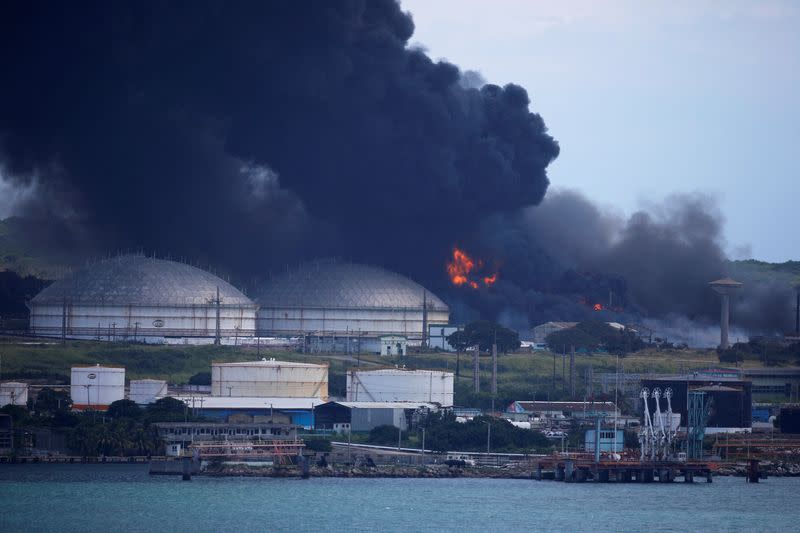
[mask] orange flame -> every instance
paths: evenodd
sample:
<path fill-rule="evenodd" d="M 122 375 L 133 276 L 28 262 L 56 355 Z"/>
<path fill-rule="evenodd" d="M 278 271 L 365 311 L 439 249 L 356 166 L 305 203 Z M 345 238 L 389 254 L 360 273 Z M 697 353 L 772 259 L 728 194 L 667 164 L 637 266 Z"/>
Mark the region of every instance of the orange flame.
<path fill-rule="evenodd" d="M 453 254 L 453 259 L 447 263 L 446 269 L 449 277 L 452 283 L 457 286 L 465 285 L 477 290 L 482 284 L 487 287 L 491 286 L 496 282 L 498 275 L 496 272 L 490 275 L 485 276 L 481 276 L 476 279 L 471 279 L 470 275 L 473 271 L 482 269 L 484 264 L 482 260 L 473 260 L 466 252 L 454 247 Z"/>
<path fill-rule="evenodd" d="M 601 311 L 604 309 L 602 304 L 598 303 L 595 303 L 593 307 L 594 311 Z"/>

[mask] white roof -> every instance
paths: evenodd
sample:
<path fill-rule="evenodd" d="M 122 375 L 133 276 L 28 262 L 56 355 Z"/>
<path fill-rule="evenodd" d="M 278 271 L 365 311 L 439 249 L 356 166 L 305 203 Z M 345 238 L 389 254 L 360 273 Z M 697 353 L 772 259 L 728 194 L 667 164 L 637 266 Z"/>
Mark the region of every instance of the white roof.
<path fill-rule="evenodd" d="M 319 398 L 291 398 L 281 397 L 277 398 L 261 397 L 233 397 L 202 395 L 185 395 L 174 397 L 190 406 L 205 409 L 268 409 L 271 407 L 274 409 L 297 409 L 310 410 L 315 406 L 326 402 Z"/>
<path fill-rule="evenodd" d="M 238 362 L 216 362 L 212 363 L 212 366 L 236 366 L 247 367 L 258 366 L 271 367 L 284 366 L 307 367 L 319 368 L 328 366 L 325 364 L 316 364 L 295 362 L 283 361 L 278 361 L 273 358 L 269 359 L 263 358 L 261 360 Z"/>
<path fill-rule="evenodd" d="M 361 375 L 418 375 L 441 375 L 453 374 L 453 372 L 448 372 L 436 370 L 412 370 L 397 368 L 388 368 L 386 369 L 367 370 L 351 369 L 349 372 Z"/>
<path fill-rule="evenodd" d="M 400 408 L 405 409 L 414 409 L 419 408 L 438 409 L 438 405 L 430 403 L 418 402 L 371 402 L 367 401 L 357 402 L 344 401 L 340 402 L 327 402 L 330 403 L 335 403 L 349 408 L 376 409 L 384 408 L 387 409 L 396 409 Z"/>

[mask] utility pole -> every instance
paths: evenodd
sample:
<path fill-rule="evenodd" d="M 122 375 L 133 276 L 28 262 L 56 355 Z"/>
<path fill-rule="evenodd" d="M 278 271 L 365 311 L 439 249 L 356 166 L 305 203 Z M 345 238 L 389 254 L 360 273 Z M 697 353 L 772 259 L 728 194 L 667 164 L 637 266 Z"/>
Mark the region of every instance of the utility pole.
<path fill-rule="evenodd" d="M 493 397 L 497 395 L 497 345 L 496 339 L 492 346 L 492 381 L 491 390 Z"/>
<path fill-rule="evenodd" d="M 399 452 L 401 448 L 402 430 L 399 426 L 398 428 L 398 444 L 397 449 Z"/>
<path fill-rule="evenodd" d="M 476 394 L 480 392 L 480 387 L 479 364 L 479 356 L 480 348 L 479 346 L 475 346 L 474 360 L 473 371 L 474 391 Z"/>
<path fill-rule="evenodd" d="M 569 373 L 570 381 L 570 399 L 574 400 L 575 396 L 575 349 L 574 344 L 571 348 L 570 359 L 570 375 Z"/>
<path fill-rule="evenodd" d="M 491 429 L 491 423 L 487 422 L 487 454 L 491 453 L 490 452 Z"/>
<path fill-rule="evenodd" d="M 427 296 L 427 292 L 423 290 L 423 297 L 422 330 L 423 328 L 422 337 L 422 348 L 424 349 L 428 348 L 428 319 Z"/>
<path fill-rule="evenodd" d="M 62 303 L 62 319 L 61 338 L 62 344 L 65 344 L 66 340 L 67 315 L 67 308 L 66 297 L 64 297 Z"/>

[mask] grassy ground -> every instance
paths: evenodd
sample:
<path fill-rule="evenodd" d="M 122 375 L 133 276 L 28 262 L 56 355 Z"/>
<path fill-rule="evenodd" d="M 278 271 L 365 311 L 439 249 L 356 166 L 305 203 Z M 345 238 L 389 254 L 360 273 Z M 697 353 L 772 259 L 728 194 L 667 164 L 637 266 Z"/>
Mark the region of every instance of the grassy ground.
<path fill-rule="evenodd" d="M 70 366 L 100 364 L 125 366 L 127 379 L 154 378 L 177 384 L 186 383 L 192 375 L 201 372 L 209 372 L 211 361 L 242 361 L 258 359 L 256 348 L 208 346 L 167 346 L 81 341 L 68 341 L 63 345 L 57 341 L 41 342 L 33 339 L 1 338 L 0 343 L 0 379 L 22 379 L 45 383 L 68 383 Z M 328 363 L 330 367 L 329 390 L 332 395 L 345 396 L 345 371 L 358 365 L 363 367 L 398 366 L 455 371 L 457 359 L 460 359 L 460 375 L 455 385 L 456 404 L 489 407 L 492 399 L 488 392 L 490 385 L 490 357 L 481 356 L 481 387 L 484 393 L 476 395 L 472 392 L 472 355 L 441 353 L 411 354 L 402 358 L 389 358 L 373 355 L 349 356 L 345 354 L 303 354 L 286 351 L 262 351 L 261 356 L 299 362 Z M 566 380 L 563 371 L 568 375 L 568 356 L 563 360 L 561 354 L 555 354 L 555 381 L 553 376 L 554 356 L 549 352 L 499 355 L 497 408 L 516 399 L 566 399 Z M 669 352 L 645 351 L 619 359 L 620 370 L 633 373 L 674 373 L 719 365 L 716 352 L 709 351 L 675 351 Z M 593 375 L 616 370 L 617 358 L 612 355 L 576 355 L 576 379 L 578 395 L 583 396 L 589 366 Z M 747 361 L 746 365 L 758 365 L 756 361 Z"/>

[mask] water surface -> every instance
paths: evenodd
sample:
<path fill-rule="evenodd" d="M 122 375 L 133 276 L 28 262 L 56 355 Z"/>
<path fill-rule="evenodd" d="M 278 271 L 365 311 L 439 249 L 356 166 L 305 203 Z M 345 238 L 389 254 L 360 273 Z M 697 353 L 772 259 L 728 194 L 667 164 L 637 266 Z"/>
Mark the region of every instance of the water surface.
<path fill-rule="evenodd" d="M 797 531 L 800 526 L 800 478 L 771 478 L 758 484 L 746 484 L 743 478 L 715 478 L 714 483 L 632 484 L 570 484 L 548 481 L 473 479 L 359 479 L 319 478 L 308 480 L 260 478 L 194 478 L 190 483 L 173 476 L 148 476 L 146 465 L 4 465 L 0 467 L 0 531 L 77 531 L 81 532 L 164 531 L 172 533 L 236 530 L 241 531 L 569 531 Z"/>

